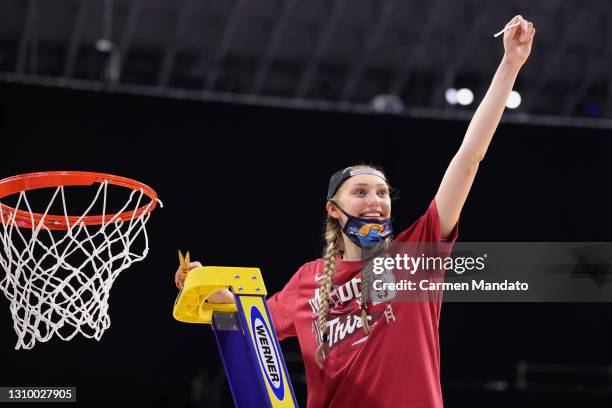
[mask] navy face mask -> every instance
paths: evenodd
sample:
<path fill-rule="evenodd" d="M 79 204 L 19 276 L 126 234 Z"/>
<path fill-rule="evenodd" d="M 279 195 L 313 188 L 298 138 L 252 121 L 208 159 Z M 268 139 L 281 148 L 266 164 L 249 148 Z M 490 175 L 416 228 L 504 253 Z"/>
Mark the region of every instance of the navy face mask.
<path fill-rule="evenodd" d="M 393 231 L 390 218 L 379 220 L 356 217 L 349 214 L 342 209 L 332 200 L 333 204 L 348 217 L 348 218 L 343 228 L 343 233 L 354 243 L 361 248 L 368 250 L 385 241 L 385 239 L 393 233 Z"/>

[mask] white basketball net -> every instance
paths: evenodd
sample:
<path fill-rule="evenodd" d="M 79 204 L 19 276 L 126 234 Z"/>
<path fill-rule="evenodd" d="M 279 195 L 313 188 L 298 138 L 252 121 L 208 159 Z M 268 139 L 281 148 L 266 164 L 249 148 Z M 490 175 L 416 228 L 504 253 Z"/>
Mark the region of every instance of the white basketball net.
<path fill-rule="evenodd" d="M 145 210 L 137 216 L 136 211 L 139 207 L 144 195 L 143 190 L 133 190 L 125 204 L 116 214 L 134 209 L 132 219 L 123 221 L 116 216 L 101 225 L 86 225 L 81 221 L 96 205 L 101 205 L 105 216 L 108 182 L 101 183 L 93 200 L 82 216 L 65 230 L 51 230 L 42 223 L 56 200 L 60 199 L 68 223 L 64 187 L 57 187 L 40 221 L 36 224 L 32 217 L 32 228 L 20 228 L 16 226 L 15 213 L 0 213 L 0 264 L 5 273 L 0 280 L 0 288 L 9 301 L 15 329 L 18 338 L 15 349 L 32 349 L 37 342 L 47 342 L 54 334 L 67 342 L 79 333 L 88 338 L 99 340 L 110 324 L 108 305 L 110 290 L 119 273 L 135 262 L 143 260 L 148 252 L 148 238 L 145 226 L 151 213 Z M 25 192 L 20 192 L 15 208 L 33 213 Z M 154 204 L 151 200 L 146 209 Z"/>

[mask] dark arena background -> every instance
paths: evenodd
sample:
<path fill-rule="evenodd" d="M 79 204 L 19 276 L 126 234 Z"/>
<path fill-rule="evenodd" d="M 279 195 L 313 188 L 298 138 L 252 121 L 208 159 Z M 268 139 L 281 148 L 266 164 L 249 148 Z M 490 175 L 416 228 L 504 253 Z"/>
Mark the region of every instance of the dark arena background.
<path fill-rule="evenodd" d="M 394 188 L 393 217 L 396 231 L 404 230 L 426 211 L 504 52 L 501 40 L 492 37 L 513 16 L 520 13 L 539 27 L 532 53 L 514 87 L 523 96 L 520 106 L 506 111 L 477 176 L 460 218 L 459 241 L 557 242 L 610 241 L 610 153 L 612 149 L 612 109 L 611 64 L 612 6 L 608 1 L 561 2 L 552 0 L 529 2 L 346 0 L 321 1 L 273 0 L 244 1 L 0 0 L 0 178 L 44 170 L 83 170 L 116 174 L 138 180 L 154 188 L 165 206 L 154 211 L 148 225 L 150 251 L 146 259 L 122 272 L 112 288 L 108 307 L 112 323 L 99 342 L 78 336 L 68 343 L 55 338 L 30 350 L 14 350 L 16 339 L 7 298 L 0 299 L 0 386 L 77 386 L 78 406 L 223 407 L 233 404 L 210 326 L 181 324 L 172 317 L 178 249 L 190 250 L 192 258 L 208 265 L 260 267 L 270 294 L 280 290 L 300 265 L 321 255 L 326 188 L 332 172 L 358 162 L 382 166 Z M 547 303 L 444 303 L 440 327 L 442 388 L 445 407 L 612 407 L 612 303 Z M 280 342 L 300 406 L 306 406 L 305 374 L 296 338 Z M 445 99 L 449 88 L 470 88 L 475 101 L 464 106 Z"/>

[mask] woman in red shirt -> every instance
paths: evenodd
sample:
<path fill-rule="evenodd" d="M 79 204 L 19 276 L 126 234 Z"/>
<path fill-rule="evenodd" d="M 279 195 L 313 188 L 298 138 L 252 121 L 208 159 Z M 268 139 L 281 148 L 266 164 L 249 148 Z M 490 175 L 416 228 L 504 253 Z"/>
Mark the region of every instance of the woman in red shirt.
<path fill-rule="evenodd" d="M 438 328 L 441 302 L 393 302 L 393 298 L 375 298 L 369 294 L 368 285 L 362 285 L 361 250 L 391 243 L 391 202 L 387 180 L 382 171 L 368 166 L 351 166 L 332 175 L 328 190 L 326 209 L 328 215 L 325 233 L 326 246 L 322 258 L 305 264 L 297 271 L 283 289 L 269 298 L 267 304 L 280 340 L 290 336 L 298 336 L 306 371 L 309 407 L 409 406 L 414 407 L 443 407 L 440 381 Z M 393 242 L 435 243 L 444 241 L 453 243 L 457 236 L 458 220 L 479 165 L 487 150 L 519 71 L 529 56 L 535 32 L 534 26 L 519 15 L 512 19 L 504 35 L 505 52 L 489 89 L 471 121 L 461 146 L 449 165 L 436 194 L 424 214 L 406 230 L 397 235 Z M 233 295 L 228 291 L 219 291 L 208 300 L 222 303 L 233 302 Z M 179 288 L 184 278 L 179 269 L 174 277 Z M 198 262 L 193 262 L 189 268 L 201 266 Z"/>

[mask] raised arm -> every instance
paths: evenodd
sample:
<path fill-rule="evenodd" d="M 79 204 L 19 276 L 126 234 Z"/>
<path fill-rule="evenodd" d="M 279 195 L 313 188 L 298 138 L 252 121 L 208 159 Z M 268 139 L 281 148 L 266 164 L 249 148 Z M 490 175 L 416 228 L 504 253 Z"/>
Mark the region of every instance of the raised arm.
<path fill-rule="evenodd" d="M 446 171 L 435 197 L 436 204 L 440 220 L 441 237 L 445 239 L 449 236 L 458 220 L 461 211 L 470 190 L 481 160 L 483 159 L 500 120 L 506 103 L 519 71 L 528 58 L 530 53 L 535 31 L 532 23 L 517 14 L 507 25 L 520 22 L 520 25 L 507 30 L 503 38 L 505 53 L 486 94 L 475 113 L 469 125 L 461 145 Z"/>

